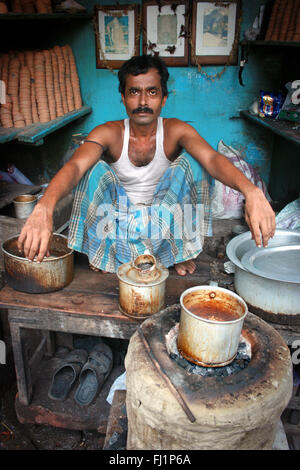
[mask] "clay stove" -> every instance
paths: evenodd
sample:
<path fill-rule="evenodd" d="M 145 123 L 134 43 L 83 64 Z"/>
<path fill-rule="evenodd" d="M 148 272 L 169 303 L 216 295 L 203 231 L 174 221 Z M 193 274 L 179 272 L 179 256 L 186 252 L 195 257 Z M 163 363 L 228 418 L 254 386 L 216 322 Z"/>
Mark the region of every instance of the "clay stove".
<path fill-rule="evenodd" d="M 180 356 L 176 348 L 176 337 L 180 314 L 180 305 L 174 305 L 144 321 L 141 328 L 151 352 L 182 398 L 194 419 L 190 418 L 155 366 L 138 332 L 131 338 L 125 362 L 127 382 L 127 393 L 126 404 L 128 420 L 128 432 L 127 449 L 185 450 L 204 449 L 209 450 L 224 449 L 272 449 L 278 424 L 282 413 L 291 398 L 292 390 L 292 365 L 289 350 L 279 333 L 260 318 L 250 313 L 246 317 L 243 328 L 237 358 L 228 366 L 208 369 L 188 362 Z"/>

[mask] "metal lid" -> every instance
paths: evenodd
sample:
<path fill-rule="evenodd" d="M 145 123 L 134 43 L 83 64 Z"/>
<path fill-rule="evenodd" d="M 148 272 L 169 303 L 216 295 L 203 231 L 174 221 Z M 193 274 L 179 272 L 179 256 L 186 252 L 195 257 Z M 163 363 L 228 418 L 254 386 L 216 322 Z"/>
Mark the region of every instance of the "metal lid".
<path fill-rule="evenodd" d="M 256 244 L 252 238 L 251 232 L 249 231 L 236 236 L 227 244 L 226 253 L 231 262 L 243 270 L 245 269 L 241 261 L 244 254 L 247 253 L 256 248 Z M 274 237 L 269 240 L 268 245 L 269 247 L 293 245 L 297 245 L 300 244 L 300 232 L 291 230 L 283 229 L 276 229 Z"/>
<path fill-rule="evenodd" d="M 152 286 L 157 285 L 163 282 L 168 278 L 169 272 L 167 268 L 157 262 L 154 256 L 149 254 L 145 254 L 143 255 L 139 255 L 133 262 L 129 262 L 124 264 L 120 266 L 117 272 L 117 275 L 120 280 L 130 285 L 137 286 Z"/>
<path fill-rule="evenodd" d="M 264 248 L 251 250 L 243 255 L 241 261 L 245 269 L 256 275 L 273 280 L 294 283 L 300 283 L 300 244 L 298 245 L 293 245 Z"/>

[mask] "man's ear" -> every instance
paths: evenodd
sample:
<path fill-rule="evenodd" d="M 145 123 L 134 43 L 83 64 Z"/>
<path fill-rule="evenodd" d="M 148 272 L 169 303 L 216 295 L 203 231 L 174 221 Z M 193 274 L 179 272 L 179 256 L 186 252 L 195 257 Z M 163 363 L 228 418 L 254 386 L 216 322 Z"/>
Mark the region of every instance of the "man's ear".
<path fill-rule="evenodd" d="M 165 95 L 162 100 L 162 107 L 164 107 L 167 99 L 168 95 Z"/>
<path fill-rule="evenodd" d="M 121 94 L 121 99 L 124 106 L 125 106 L 125 99 L 123 94 Z"/>

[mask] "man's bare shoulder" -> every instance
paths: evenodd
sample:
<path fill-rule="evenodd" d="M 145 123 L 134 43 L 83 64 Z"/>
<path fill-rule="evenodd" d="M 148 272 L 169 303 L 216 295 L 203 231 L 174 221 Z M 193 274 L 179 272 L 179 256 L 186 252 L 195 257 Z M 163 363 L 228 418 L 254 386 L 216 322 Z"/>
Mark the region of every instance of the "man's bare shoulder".
<path fill-rule="evenodd" d="M 121 139 L 124 127 L 123 120 L 119 120 L 117 121 L 108 121 L 95 127 L 87 136 L 87 140 L 94 140 L 102 145 L 106 148 L 110 146 L 116 139 Z"/>
<path fill-rule="evenodd" d="M 124 128 L 123 121 L 124 120 L 118 120 L 116 121 L 108 121 L 95 127 L 90 133 L 89 136 L 93 135 L 95 137 L 100 136 L 107 133 L 117 133 L 122 132 L 123 126 Z"/>
<path fill-rule="evenodd" d="M 173 131 L 174 129 L 178 130 L 183 129 L 181 130 L 193 129 L 193 127 L 188 123 L 184 121 L 177 118 L 164 118 L 164 127 Z"/>
<path fill-rule="evenodd" d="M 177 118 L 167 118 L 165 119 L 164 120 L 164 127 L 166 134 L 173 137 L 176 136 L 177 140 L 178 140 L 184 135 L 188 135 L 197 131 L 188 123 Z"/>

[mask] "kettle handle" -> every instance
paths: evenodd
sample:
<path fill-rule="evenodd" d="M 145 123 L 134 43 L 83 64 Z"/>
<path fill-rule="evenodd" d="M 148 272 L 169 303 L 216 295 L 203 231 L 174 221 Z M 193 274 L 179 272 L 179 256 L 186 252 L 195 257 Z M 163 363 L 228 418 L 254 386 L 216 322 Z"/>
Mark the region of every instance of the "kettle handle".
<path fill-rule="evenodd" d="M 157 265 L 156 259 L 153 255 L 149 254 L 144 254 L 136 257 L 132 263 L 132 267 L 137 270 L 141 272 L 148 273 L 155 270 Z M 153 265 L 148 269 L 143 270 L 137 266 L 140 263 L 150 263 Z"/>

